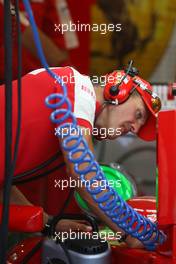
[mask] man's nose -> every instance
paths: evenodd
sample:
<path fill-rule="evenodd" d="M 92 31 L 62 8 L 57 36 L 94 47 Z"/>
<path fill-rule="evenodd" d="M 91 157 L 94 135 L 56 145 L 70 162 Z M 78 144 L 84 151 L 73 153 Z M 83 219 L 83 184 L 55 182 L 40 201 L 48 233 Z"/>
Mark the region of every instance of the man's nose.
<path fill-rule="evenodd" d="M 132 124 L 131 127 L 131 131 L 132 133 L 137 134 L 139 132 L 141 125 L 136 122 Z"/>

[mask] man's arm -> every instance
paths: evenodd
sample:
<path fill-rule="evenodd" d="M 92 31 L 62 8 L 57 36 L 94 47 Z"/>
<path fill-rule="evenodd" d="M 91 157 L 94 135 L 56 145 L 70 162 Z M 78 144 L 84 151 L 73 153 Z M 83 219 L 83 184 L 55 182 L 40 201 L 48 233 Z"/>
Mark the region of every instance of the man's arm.
<path fill-rule="evenodd" d="M 10 200 L 10 204 L 23 205 L 32 205 L 26 198 L 22 193 L 22 192 L 18 190 L 16 186 L 12 186 L 11 191 Z M 1 188 L 0 193 L 0 203 L 3 203 L 3 191 Z"/>
<path fill-rule="evenodd" d="M 116 232 L 120 232 L 124 235 L 124 231 L 118 228 L 116 224 L 111 221 L 103 212 L 98 206 L 98 204 L 94 202 L 94 201 L 91 196 L 87 191 L 85 187 L 81 186 L 80 188 L 79 184 L 76 189 L 80 195 L 88 204 L 90 208 L 102 221 L 103 222 L 113 230 Z M 74 165 L 69 162 L 67 158 L 67 152 L 63 151 L 64 158 L 66 163 L 69 175 L 76 181 L 80 180 L 79 179 L 79 175 L 75 173 L 74 169 Z M 84 136 L 88 144 L 90 150 L 94 153 L 94 150 L 92 141 L 92 137 L 89 133 L 85 133 Z M 87 180 L 89 180 L 94 176 L 96 175 L 91 172 L 87 174 L 86 179 Z M 80 157 L 81 154 L 79 152 L 78 154 L 74 154 L 74 158 L 76 158 Z M 85 165 L 86 164 L 82 165 L 81 164 L 80 169 L 81 169 L 85 168 L 87 164 Z M 81 127 L 81 131 L 87 131 L 82 127 Z"/>
<path fill-rule="evenodd" d="M 71 229 L 76 231 L 79 230 L 84 232 L 91 231 L 92 229 L 90 226 L 82 222 L 83 221 L 71 220 L 64 219 L 60 221 L 59 222 L 56 227 L 56 231 L 61 232 L 65 232 L 70 230 Z M 16 186 L 12 186 L 11 191 L 10 200 L 10 204 L 23 205 L 33 206 L 33 204 L 29 202 L 25 196 L 23 194 Z M 43 212 L 43 229 L 47 223 L 49 219 L 49 215 L 45 212 Z M 3 193 L 1 188 L 0 191 L 0 204 L 3 203 Z"/>
<path fill-rule="evenodd" d="M 16 186 L 12 186 L 11 190 L 10 199 L 10 204 L 22 205 L 26 205 L 33 206 L 33 204 L 29 201 L 27 199 L 23 194 Z M 48 220 L 48 213 L 47 215 L 44 211 L 43 218 L 43 223 L 46 224 Z M 3 203 L 3 191 L 4 190 L 0 189 L 0 203 Z"/>
<path fill-rule="evenodd" d="M 38 31 L 39 35 L 42 45 L 45 56 L 49 66 L 54 66 L 52 67 L 60 66 L 63 61 L 68 60 L 68 55 L 67 51 L 59 48 L 45 33 L 38 28 Z M 34 42 L 33 35 L 32 31 L 31 26 L 28 26 L 23 33 L 22 38 L 22 42 L 25 48 L 29 50 L 37 59 L 38 57 L 37 50 Z"/>
<path fill-rule="evenodd" d="M 126 233 L 121 229 L 116 225 L 116 224 L 111 221 L 109 217 L 105 215 L 103 211 L 99 208 L 97 203 L 94 202 L 91 196 L 87 191 L 85 187 L 79 186 L 76 189 L 82 198 L 88 203 L 89 207 L 96 216 L 109 227 L 116 233 L 117 233 L 123 236 Z M 76 181 L 79 180 L 79 175 L 75 173 L 74 169 L 74 165 L 69 162 L 67 158 L 67 152 L 66 152 L 62 150 L 67 167 L 69 175 Z M 127 243 L 129 247 L 139 248 L 143 248 L 142 244 L 138 239 L 134 238 L 129 235 L 126 240 L 125 242 Z M 87 135 L 87 133 L 83 135 L 88 144 L 90 150 L 94 153 L 94 150 L 92 140 L 92 136 L 88 133 Z M 86 179 L 87 180 L 92 178 L 92 177 L 96 175 L 91 172 L 87 174 Z M 77 153 L 79 154 L 74 155 L 74 158 L 78 158 L 81 154 Z M 79 167 L 81 169 L 85 168 L 87 164 L 85 166 L 85 164 Z M 81 128 L 81 131 L 84 131 L 84 128 Z M 62 139 L 60 139 L 60 144 L 62 141 Z M 105 190 L 101 192 L 106 192 Z"/>

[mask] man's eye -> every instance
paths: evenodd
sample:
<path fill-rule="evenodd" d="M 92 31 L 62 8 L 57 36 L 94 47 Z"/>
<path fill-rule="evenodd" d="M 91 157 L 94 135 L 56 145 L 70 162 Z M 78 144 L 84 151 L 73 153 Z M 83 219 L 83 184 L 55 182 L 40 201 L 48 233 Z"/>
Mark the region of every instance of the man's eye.
<path fill-rule="evenodd" d="M 140 112 L 142 111 L 137 111 L 136 115 L 136 119 L 142 119 L 143 117 L 142 113 Z"/>

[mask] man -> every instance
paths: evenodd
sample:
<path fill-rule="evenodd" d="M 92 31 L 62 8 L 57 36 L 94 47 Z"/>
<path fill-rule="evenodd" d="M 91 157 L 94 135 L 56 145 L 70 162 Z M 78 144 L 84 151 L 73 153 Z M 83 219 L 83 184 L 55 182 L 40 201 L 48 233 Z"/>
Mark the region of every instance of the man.
<path fill-rule="evenodd" d="M 60 22 L 59 17 L 57 13 L 55 0 L 36 0 L 31 2 L 31 4 L 36 23 L 41 41 L 47 61 L 50 66 L 62 66 L 66 65 L 71 64 L 63 35 L 59 32 L 56 33 L 53 21 L 58 25 Z M 23 1 L 19 1 L 19 10 L 20 22 L 22 34 L 22 56 L 23 60 L 22 75 L 24 75 L 29 72 L 40 67 L 40 63 L 34 41 L 33 36 L 32 30 L 26 13 L 24 8 Z M 17 48 L 17 22 L 16 18 L 14 1 L 11 1 L 11 9 L 13 41 L 13 63 L 12 67 L 13 75 L 13 80 L 17 79 L 18 71 L 17 72 L 18 67 Z M 4 0 L 0 0 L 0 25 L 1 23 L 0 32 L 0 54 L 1 58 L 0 67 L 0 84 L 4 84 L 4 34 L 3 29 L 4 9 L 3 11 Z M 72 48 L 76 48 L 73 45 Z"/>
<path fill-rule="evenodd" d="M 52 68 L 53 72 L 60 77 L 67 86 L 68 96 L 71 102 L 73 112 L 91 151 L 93 152 L 92 136 L 93 131 L 100 140 L 105 138 L 101 133 L 101 128 L 106 129 L 106 138 L 112 140 L 129 132 L 137 134 L 142 138 L 146 140 L 154 140 L 156 132 L 156 116 L 161 107 L 160 100 L 156 95 L 152 93 L 150 84 L 134 74 L 134 72 L 128 74 L 123 71 L 116 71 L 106 76 L 105 87 L 94 86 L 88 76 L 84 76 L 74 69 L 70 67 Z M 22 114 L 21 131 L 18 155 L 15 172 L 15 175 L 31 170 L 40 165 L 54 155 L 60 148 L 60 143 L 58 139 L 54 134 L 61 133 L 62 131 L 55 130 L 55 126 L 50 120 L 51 110 L 45 106 L 45 98 L 52 93 L 62 93 L 62 87 L 43 69 L 39 69 L 28 74 L 22 78 Z M 62 206 L 60 200 L 64 201 L 66 197 L 65 192 L 56 183 L 71 179 L 77 180 L 78 176 L 75 172 L 72 165 L 68 160 L 65 152 L 61 149 L 62 153 L 54 163 L 46 168 L 52 168 L 56 165 L 65 163 L 65 166 L 53 173 L 32 184 L 27 184 L 25 188 L 20 188 L 23 194 L 15 187 L 12 188 L 11 201 L 17 204 L 36 204 L 42 206 L 46 212 L 44 214 L 44 223 L 46 224 L 48 220 L 48 214 L 57 214 Z M 93 212 L 114 231 L 119 230 L 116 225 L 109 220 L 93 201 L 91 197 L 83 187 L 77 186 L 75 188 L 87 203 Z M 4 172 L 4 151 L 5 147 L 4 138 L 4 87 L 0 88 L 0 104 L 1 108 L 0 127 L 2 143 L 2 148 L 0 160 L 0 183 L 2 187 Z M 13 81 L 13 148 L 17 123 L 17 82 Z M 71 227 L 70 222 L 65 221 L 56 226 L 57 230 L 64 230 Z M 83 224 L 72 223 L 72 229 L 88 230 L 90 228 Z M 138 246 L 138 240 L 128 237 L 128 244 L 132 246 Z M 67 108 L 66 102 L 60 108 Z M 68 119 L 67 122 L 72 121 Z"/>

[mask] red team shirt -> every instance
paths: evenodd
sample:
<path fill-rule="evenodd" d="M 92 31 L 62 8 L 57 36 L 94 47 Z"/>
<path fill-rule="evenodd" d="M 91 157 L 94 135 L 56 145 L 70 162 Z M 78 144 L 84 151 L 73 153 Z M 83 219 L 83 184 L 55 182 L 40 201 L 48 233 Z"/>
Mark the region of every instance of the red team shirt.
<path fill-rule="evenodd" d="M 50 158 L 59 151 L 60 147 L 59 141 L 55 133 L 55 126 L 50 120 L 50 115 L 52 111 L 45 104 L 45 99 L 48 95 L 62 91 L 60 85 L 56 83 L 54 79 L 43 69 L 39 69 L 29 73 L 22 78 L 22 112 L 21 130 L 17 162 L 16 164 L 15 175 L 17 175 L 34 168 Z M 81 74 L 71 67 L 65 67 L 61 68 L 53 68 L 52 70 L 61 77 L 67 86 L 68 96 L 71 102 L 72 110 L 76 116 L 78 125 L 82 126 L 86 128 L 92 129 L 95 117 L 96 105 L 96 98 L 94 89 L 89 77 Z M 68 194 L 69 188 L 62 190 L 57 186 L 55 187 L 56 181 L 67 179 L 68 181 L 68 176 L 66 172 L 66 166 L 50 174 L 49 176 L 18 186 L 29 200 L 36 205 L 41 205 L 50 214 L 56 214 L 60 209 Z M 0 119 L 0 137 L 2 141 L 1 145 L 0 160 L 0 186 L 2 186 L 4 179 L 5 145 L 5 109 L 4 86 L 0 86 L 0 110 L 1 114 Z M 15 134 L 17 126 L 17 81 L 13 81 L 13 150 L 14 148 Z M 64 162 L 63 156 L 61 154 L 57 160 L 48 166 L 45 170 L 50 169 Z M 72 207 L 72 211 L 77 212 L 78 208 L 74 200 L 69 206 Z M 41 169 L 37 174 L 32 174 L 36 175 L 43 172 Z"/>

